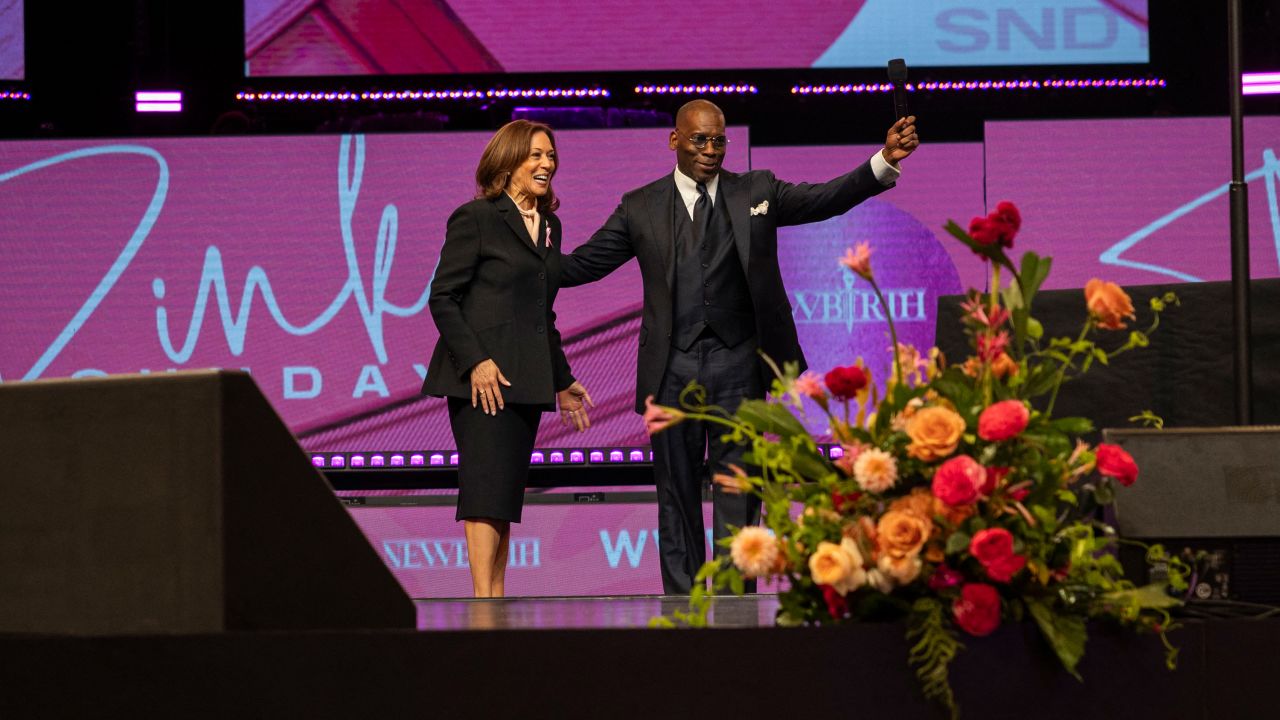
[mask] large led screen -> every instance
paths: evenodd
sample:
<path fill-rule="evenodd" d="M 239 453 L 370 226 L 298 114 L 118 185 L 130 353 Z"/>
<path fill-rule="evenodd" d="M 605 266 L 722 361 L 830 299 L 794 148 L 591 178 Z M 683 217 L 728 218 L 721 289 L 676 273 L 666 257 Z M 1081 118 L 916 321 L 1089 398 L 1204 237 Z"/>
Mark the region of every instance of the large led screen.
<path fill-rule="evenodd" d="M 442 400 L 416 400 L 425 367 L 438 336 L 425 303 L 449 213 L 474 195 L 474 168 L 489 133 L 449 134 L 0 142 L 0 200 L 7 211 L 0 242 L 0 381 L 216 367 L 246 368 L 291 428 L 311 447 L 337 449 L 453 447 Z M 555 307 L 570 363 L 598 402 L 592 435 L 572 440 L 549 418 L 541 442 L 605 444 L 644 440 L 634 411 L 635 343 L 641 299 L 638 271 L 632 262 L 601 282 L 562 293 Z M 672 172 L 675 162 L 664 129 L 567 131 L 558 134 L 560 170 L 555 179 L 567 244 L 576 246 L 612 212 L 623 192 Z M 745 128 L 730 128 L 731 149 L 725 167 L 746 170 L 750 143 Z"/>
<path fill-rule="evenodd" d="M 819 372 L 862 358 L 880 385 L 891 373 L 892 356 L 886 315 L 893 316 L 900 340 L 924 351 L 933 345 L 938 297 L 983 284 L 983 267 L 969 251 L 940 229 L 949 217 L 963 221 L 982 208 L 982 151 L 979 143 L 925 144 L 902 164 L 903 173 L 894 188 L 836 218 L 809 225 L 782 228 L 779 232 L 779 258 L 800 340 L 810 367 Z M 879 145 L 849 146 L 753 147 L 752 167 L 770 169 L 779 177 L 793 181 L 817 182 L 836 176 L 879 150 Z M 886 306 L 880 304 L 868 283 L 837 264 L 845 248 L 860 242 L 870 243 L 878 283 L 884 292 Z M 814 432 L 825 432 L 824 414 L 810 405 L 809 424 Z"/>
<path fill-rule="evenodd" d="M 0 0 L 0 80 L 25 80 L 25 57 L 23 0 Z"/>
<path fill-rule="evenodd" d="M 552 3 L 495 3 L 484 0 L 245 0 L 246 75 L 278 76 L 629 71 L 752 68 L 883 67 L 889 58 L 902 57 L 912 66 L 947 66 L 1146 63 L 1149 59 L 1147 0 L 915 0 L 910 3 L 882 0 L 807 2 L 796 0 L 745 0 L 711 8 L 670 0 L 640 4 L 618 0 L 569 0 Z"/>
<path fill-rule="evenodd" d="M 526 504 L 522 523 L 513 526 L 506 583 L 509 596 L 569 596 L 661 594 L 656 506 L 652 504 Z M 352 508 L 351 514 L 390 570 L 412 598 L 465 597 L 472 593 L 466 544 L 460 523 L 455 522 L 453 506 Z M 705 506 L 705 521 L 710 528 L 710 505 Z"/>
<path fill-rule="evenodd" d="M 1231 178 L 1230 124 L 1226 118 L 1150 119 L 1134 120 L 992 122 L 985 125 L 985 160 L 988 205 L 1008 199 L 1020 206 L 1024 220 L 1016 249 L 1032 249 L 1055 260 L 1048 288 L 1080 288 L 1093 276 L 1124 284 L 1143 284 L 1223 280 L 1230 279 L 1230 238 L 1228 184 Z M 1246 117 L 1244 126 L 1246 179 L 1248 184 L 1251 275 L 1256 278 L 1280 276 L 1280 213 L 1277 209 L 1277 183 L 1280 179 L 1280 117 Z"/>

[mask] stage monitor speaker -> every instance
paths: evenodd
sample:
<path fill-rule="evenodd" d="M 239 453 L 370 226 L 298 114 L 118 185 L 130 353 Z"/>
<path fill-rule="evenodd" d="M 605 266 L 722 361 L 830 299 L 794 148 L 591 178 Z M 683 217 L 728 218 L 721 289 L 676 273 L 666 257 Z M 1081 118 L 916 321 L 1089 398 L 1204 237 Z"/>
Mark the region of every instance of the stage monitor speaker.
<path fill-rule="evenodd" d="M 1280 426 L 1250 426 L 1242 427 L 1103 430 L 1103 441 L 1118 444 L 1133 456 L 1141 472 L 1137 483 L 1117 490 L 1114 519 L 1121 537 L 1162 544 L 1191 563 L 1195 571 L 1190 599 L 1223 599 L 1280 604 Z M 1129 548 L 1121 554 L 1127 569 L 1137 582 L 1149 579 L 1140 549 Z"/>
<path fill-rule="evenodd" d="M 189 372 L 0 384 L 0 484 L 6 501 L 0 506 L 0 632 L 95 634 L 140 633 L 198 633 L 254 630 L 415 627 L 415 607 L 248 375 L 237 371 Z"/>

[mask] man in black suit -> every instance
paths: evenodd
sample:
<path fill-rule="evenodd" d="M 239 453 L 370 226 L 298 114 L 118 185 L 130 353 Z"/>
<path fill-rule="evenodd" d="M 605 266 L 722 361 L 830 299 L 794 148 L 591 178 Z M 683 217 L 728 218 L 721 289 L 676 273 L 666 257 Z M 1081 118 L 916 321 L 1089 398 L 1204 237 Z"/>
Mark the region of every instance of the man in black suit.
<path fill-rule="evenodd" d="M 763 398 L 768 386 L 758 349 L 778 363 L 804 361 L 777 259 L 777 227 L 826 220 L 893 186 L 900 172 L 896 164 L 918 146 L 913 117 L 902 118 L 889 129 L 884 149 L 850 173 L 821 184 L 792 184 L 778 180 L 767 169 L 734 174 L 720 168 L 727 146 L 724 114 L 710 101 L 696 99 L 680 108 L 668 142 L 678 161 L 673 173 L 625 194 L 615 212 L 587 242 L 562 259 L 562 288 L 598 280 L 635 256 L 642 272 L 644 298 L 637 373 L 636 410 L 640 413 L 655 395 L 658 404 L 678 407 L 680 391 L 693 379 L 707 389 L 707 402 L 733 412 L 743 398 Z M 659 508 L 659 547 L 664 593 L 688 593 L 706 554 L 701 494 L 712 471 L 724 473 L 726 464 L 737 460 L 745 449 L 722 443 L 719 429 L 686 421 L 652 437 Z M 713 489 L 714 537 L 728 536 L 727 527 L 758 523 L 760 507 L 755 497 L 723 493 L 718 486 Z"/>

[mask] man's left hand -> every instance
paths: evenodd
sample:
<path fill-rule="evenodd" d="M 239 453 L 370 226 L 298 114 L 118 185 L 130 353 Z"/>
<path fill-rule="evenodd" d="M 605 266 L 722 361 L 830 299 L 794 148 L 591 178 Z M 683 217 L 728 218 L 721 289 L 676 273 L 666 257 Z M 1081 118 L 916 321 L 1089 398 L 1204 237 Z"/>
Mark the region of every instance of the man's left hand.
<path fill-rule="evenodd" d="M 883 158 L 891 165 L 897 166 L 898 162 L 907 157 L 919 146 L 919 139 L 916 132 L 915 115 L 899 119 L 888 131 L 885 146 L 882 151 Z"/>
<path fill-rule="evenodd" d="M 566 427 L 573 428 L 580 432 L 584 431 L 590 427 L 590 422 L 587 412 L 587 407 L 595 407 L 594 403 L 586 389 L 580 382 L 574 381 L 571 386 L 557 393 L 557 398 L 562 424 Z"/>

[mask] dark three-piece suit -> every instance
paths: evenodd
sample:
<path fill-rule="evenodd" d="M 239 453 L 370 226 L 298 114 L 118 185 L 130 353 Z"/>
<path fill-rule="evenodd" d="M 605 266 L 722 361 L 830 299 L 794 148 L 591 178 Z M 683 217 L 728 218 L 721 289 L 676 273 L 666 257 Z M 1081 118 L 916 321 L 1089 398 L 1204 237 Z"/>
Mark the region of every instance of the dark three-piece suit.
<path fill-rule="evenodd" d="M 777 227 L 821 221 L 844 213 L 860 202 L 887 189 L 866 162 L 852 172 L 823 184 L 793 184 L 780 181 L 769 171 L 752 171 L 741 174 L 720 170 L 714 202 L 697 201 L 692 218 L 671 174 L 624 195 L 616 211 L 587 242 L 561 259 L 561 286 L 570 287 L 600 279 L 634 256 L 642 272 L 644 301 L 638 344 L 636 410 L 643 413 L 645 397 L 653 394 L 659 404 L 678 407 L 681 390 L 693 379 L 707 389 L 707 402 L 733 412 L 743 398 L 762 398 L 767 390 L 765 367 L 756 350 L 762 351 L 776 362 L 804 361 L 777 257 Z M 737 462 L 745 448 L 727 446 L 719 440 L 723 429 L 686 422 L 652 436 L 659 507 L 659 546 L 664 592 L 687 593 L 706 555 L 701 495 L 711 472 L 723 472 L 727 462 Z M 727 535 L 726 525 L 743 526 L 759 520 L 759 503 L 754 498 L 724 494 L 716 486 L 713 498 L 715 539 Z"/>

